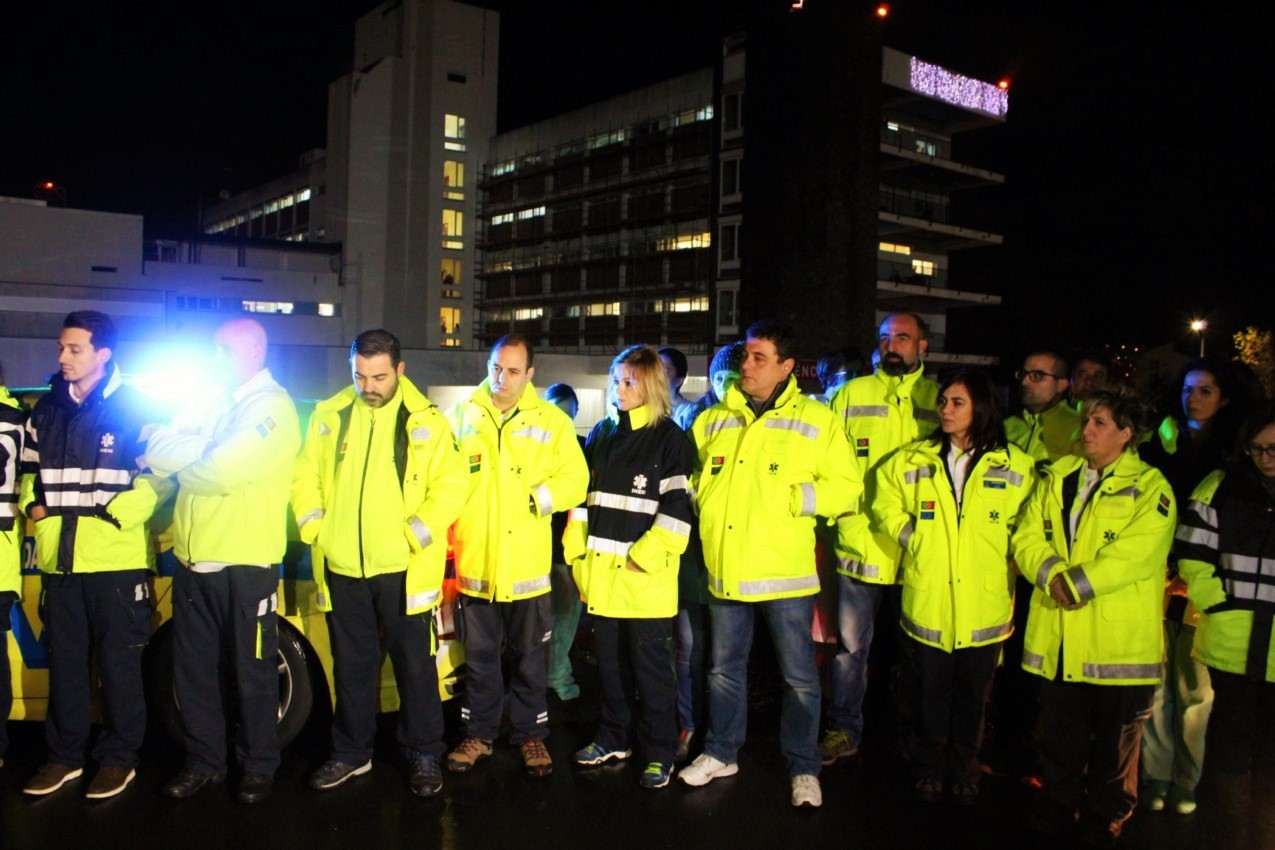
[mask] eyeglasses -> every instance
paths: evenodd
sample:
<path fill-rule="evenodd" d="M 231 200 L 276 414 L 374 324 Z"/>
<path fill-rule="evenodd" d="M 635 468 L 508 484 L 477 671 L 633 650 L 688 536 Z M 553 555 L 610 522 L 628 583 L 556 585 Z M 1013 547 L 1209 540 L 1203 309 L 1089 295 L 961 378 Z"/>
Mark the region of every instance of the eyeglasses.
<path fill-rule="evenodd" d="M 1254 461 L 1260 460 L 1263 455 L 1271 459 L 1275 459 L 1275 445 L 1262 446 L 1257 444 L 1250 444 L 1247 448 L 1247 452 Z"/>
<path fill-rule="evenodd" d="M 1019 369 L 1014 374 L 1015 379 L 1020 382 L 1025 378 L 1034 383 L 1038 383 L 1048 378 L 1056 380 L 1061 380 L 1061 376 L 1057 376 L 1040 370 L 1030 370 L 1030 371 Z"/>

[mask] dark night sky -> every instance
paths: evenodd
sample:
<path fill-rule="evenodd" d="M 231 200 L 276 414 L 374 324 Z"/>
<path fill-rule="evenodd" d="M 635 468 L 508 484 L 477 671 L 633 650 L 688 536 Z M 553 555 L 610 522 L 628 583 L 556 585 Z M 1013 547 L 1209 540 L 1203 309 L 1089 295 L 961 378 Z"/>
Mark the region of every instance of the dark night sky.
<path fill-rule="evenodd" d="M 964 349 L 1006 353 L 1026 337 L 1078 344 L 1126 340 L 1146 344 L 1186 340 L 1185 319 L 1205 314 L 1219 331 L 1228 325 L 1275 322 L 1275 288 L 1265 251 L 1273 177 L 1263 124 L 1273 75 L 1262 61 L 1271 32 L 1257 3 L 1171 12 L 1159 4 L 1086 4 L 965 0 L 922 3 L 894 2 L 884 43 L 983 79 L 1013 78 L 1009 124 L 958 144 L 958 157 L 985 163 L 1007 175 L 1007 186 L 981 201 L 1001 224 L 1007 247 L 957 259 L 969 288 L 1002 292 L 1006 303 L 995 339 L 970 340 Z M 145 214 L 149 235 L 177 234 L 195 225 L 199 206 L 222 188 L 239 190 L 293 167 L 301 151 L 324 144 L 326 83 L 347 70 L 356 15 L 377 5 L 371 0 L 188 1 L 168 4 L 9 4 L 0 33 L 0 194 L 29 197 L 35 182 L 50 178 L 67 186 L 69 206 Z M 746 2 L 676 3 L 647 0 L 518 3 L 493 1 L 502 14 L 500 128 L 507 129 L 715 61 L 718 34 L 730 29 Z"/>

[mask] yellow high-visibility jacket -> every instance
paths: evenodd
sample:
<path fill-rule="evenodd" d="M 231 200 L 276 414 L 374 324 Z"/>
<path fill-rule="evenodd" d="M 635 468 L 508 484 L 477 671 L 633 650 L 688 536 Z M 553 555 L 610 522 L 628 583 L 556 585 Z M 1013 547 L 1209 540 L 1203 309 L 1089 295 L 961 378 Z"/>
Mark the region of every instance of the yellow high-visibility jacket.
<path fill-rule="evenodd" d="M 489 382 L 485 380 L 467 400 L 457 405 L 447 414 L 469 472 L 468 498 L 455 526 L 454 550 L 459 592 L 496 602 L 535 597 L 550 591 L 551 517 L 555 511 L 565 511 L 583 502 L 589 475 L 571 420 L 556 406 L 540 399 L 529 381 L 513 413 L 505 421 L 492 403 Z"/>
<path fill-rule="evenodd" d="M 13 398 L 6 387 L 0 386 L 0 594 L 21 593 L 20 563 L 24 524 L 18 506 L 21 487 L 20 473 L 21 457 L 26 416 L 17 400 Z"/>
<path fill-rule="evenodd" d="M 1031 458 L 1012 445 L 977 456 L 968 472 L 958 508 L 943 454 L 943 445 L 926 439 L 909 444 L 890 455 L 877 470 L 874 495 L 868 511 L 873 527 L 896 540 L 902 549 L 902 628 L 914 639 L 947 652 L 999 642 L 1009 637 L 1013 630 L 1013 590 L 1016 574 L 1009 562 L 1009 539 L 1018 515 L 1031 492 L 1035 472 Z"/>
<path fill-rule="evenodd" d="M 863 505 L 870 504 L 873 497 L 873 473 L 888 455 L 900 447 L 928 435 L 938 424 L 937 406 L 938 384 L 923 375 L 923 366 L 903 376 L 892 378 L 879 369 L 874 374 L 854 379 L 845 384 L 831 402 L 830 409 L 841 418 L 855 465 L 866 488 Z M 854 513 L 838 518 L 836 552 L 839 572 L 866 583 L 891 584 L 896 581 L 900 552 L 897 542 L 888 535 L 872 530 L 867 516 L 855 506 Z"/>
<path fill-rule="evenodd" d="M 815 516 L 836 517 L 850 509 L 862 493 L 861 479 L 849 453 L 840 423 L 830 409 L 801 395 L 796 380 L 791 377 L 771 410 L 756 418 L 739 387 L 731 387 L 723 401 L 698 415 L 691 432 L 697 451 L 693 483 L 710 591 L 716 598 L 752 602 L 815 594 L 819 587 L 815 555 Z"/>
<path fill-rule="evenodd" d="M 1172 542 L 1177 513 L 1171 487 L 1161 473 L 1140 460 L 1134 451 L 1127 451 L 1105 471 L 1081 515 L 1074 538 L 1069 545 L 1066 531 L 1073 505 L 1065 504 L 1064 489 L 1082 488 L 1087 461 L 1078 456 L 1066 456 L 1046 468 L 1022 516 L 1012 542 L 1013 555 L 1022 574 L 1034 584 L 1022 662 L 1026 671 L 1054 680 L 1062 651 L 1062 681 L 1117 685 L 1156 684 L 1161 674 L 1164 567 Z M 1086 603 L 1079 610 L 1067 611 L 1054 602 L 1047 589 L 1050 581 L 1061 573 L 1073 599 Z"/>
<path fill-rule="evenodd" d="M 440 601 L 446 560 L 447 530 L 460 513 L 468 493 L 468 476 L 446 417 L 405 377 L 399 378 L 400 403 L 394 407 L 394 418 L 372 427 L 393 429 L 391 437 L 373 444 L 383 449 L 373 457 L 366 442 L 349 446 L 346 437 L 356 405 L 362 405 L 353 386 L 318 404 L 310 419 L 307 437 L 293 471 L 291 502 L 302 540 L 311 544 L 319 610 L 332 610 L 325 579 L 328 571 L 356 578 L 406 571 L 405 614 L 415 614 L 433 609 Z M 402 530 L 392 539 L 363 534 L 364 516 L 396 517 Z M 361 487 L 375 465 L 398 480 L 398 487 Z M 353 464 L 349 478 L 340 475 L 345 464 Z M 340 554 L 335 560 L 328 560 L 327 552 Z"/>
<path fill-rule="evenodd" d="M 1275 608 L 1275 595 L 1269 582 L 1270 565 L 1275 562 L 1275 503 L 1262 486 L 1255 468 L 1245 459 L 1238 468 L 1213 471 L 1193 492 L 1177 531 L 1174 547 L 1181 576 L 1187 581 L 1189 599 L 1201 613 L 1192 656 L 1207 666 L 1258 681 L 1275 682 L 1275 635 L 1268 629 L 1254 628 L 1259 613 L 1268 617 Z"/>
<path fill-rule="evenodd" d="M 1010 442 L 1017 446 L 1037 461 L 1053 461 L 1071 454 L 1078 446 L 1080 430 L 1080 416 L 1077 410 L 1065 401 L 1061 401 L 1037 415 L 1025 410 L 1005 420 L 1006 435 Z"/>

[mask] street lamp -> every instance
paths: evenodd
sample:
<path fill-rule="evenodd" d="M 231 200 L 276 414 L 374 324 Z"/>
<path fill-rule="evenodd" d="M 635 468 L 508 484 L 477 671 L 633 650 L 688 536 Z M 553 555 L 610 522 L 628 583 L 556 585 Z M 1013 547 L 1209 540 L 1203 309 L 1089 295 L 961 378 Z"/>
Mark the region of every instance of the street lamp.
<path fill-rule="evenodd" d="M 1191 320 L 1190 329 L 1199 336 L 1199 356 L 1204 358 L 1205 350 L 1205 342 L 1203 334 L 1208 326 L 1207 321 L 1200 319 Z"/>

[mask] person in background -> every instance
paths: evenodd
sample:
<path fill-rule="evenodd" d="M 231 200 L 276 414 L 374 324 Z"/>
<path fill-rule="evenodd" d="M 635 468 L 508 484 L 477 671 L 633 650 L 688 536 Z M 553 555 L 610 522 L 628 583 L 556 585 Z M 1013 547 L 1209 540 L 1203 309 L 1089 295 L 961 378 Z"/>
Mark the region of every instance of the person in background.
<path fill-rule="evenodd" d="M 23 536 L 23 519 L 18 509 L 20 490 L 20 468 L 26 418 L 26 414 L 5 385 L 3 368 L 0 364 L 0 768 L 8 746 L 7 723 L 13 700 L 10 665 L 8 656 L 7 635 L 11 628 L 11 607 L 21 599 L 21 547 Z"/>
<path fill-rule="evenodd" d="M 570 653 L 578 628 L 582 607 L 579 592 L 571 573 L 571 568 L 563 553 L 563 536 L 567 526 L 568 512 L 564 510 L 553 513 L 552 524 L 553 555 L 551 573 L 551 599 L 553 622 L 552 636 L 546 649 L 547 685 L 563 702 L 578 698 L 580 690 L 574 680 Z M 545 390 L 544 399 L 559 408 L 574 422 L 579 410 L 579 402 L 575 390 L 566 383 L 554 383 Z M 576 436 L 583 450 L 585 441 Z"/>
<path fill-rule="evenodd" d="M 114 322 L 104 313 L 85 309 L 66 315 L 59 339 L 59 370 L 28 418 L 22 452 L 20 509 L 33 522 L 37 561 L 42 574 L 42 612 L 49 653 L 49 700 L 45 726 L 48 760 L 22 788 L 27 795 L 47 796 L 82 775 L 90 740 L 95 679 L 101 686 L 102 729 L 90 756 L 99 766 L 85 794 L 92 800 L 118 795 L 133 781 L 147 722 L 141 658 L 151 632 L 150 580 L 154 560 L 145 520 L 172 494 L 172 483 L 139 471 L 144 420 L 140 396 L 122 381 L 122 373 L 112 356 L 118 339 Z"/>
<path fill-rule="evenodd" d="M 824 391 L 819 398 L 826 404 L 830 404 L 832 399 L 844 384 L 856 377 L 862 369 L 862 357 L 857 350 L 850 348 L 840 348 L 823 355 L 816 364 L 816 375 Z"/>
<path fill-rule="evenodd" d="M 399 340 L 383 329 L 359 333 L 350 348 L 351 385 L 316 406 L 293 475 L 291 503 L 302 541 L 311 544 L 317 606 L 328 613 L 336 697 L 329 759 L 310 776 L 309 786 L 327 791 L 371 770 L 376 731 L 376 713 L 384 655 L 389 655 L 400 700 L 395 737 L 409 767 L 409 787 L 416 796 L 433 797 L 442 790 L 443 720 L 434 649 L 437 644 L 433 613 L 441 600 L 446 557 L 446 530 L 459 514 L 467 494 L 468 474 L 444 415 L 405 377 Z"/>
<path fill-rule="evenodd" d="M 1070 382 L 1068 364 L 1064 357 L 1053 351 L 1041 350 L 1030 354 L 1024 359 L 1023 366 L 1015 372 L 1015 379 L 1019 381 L 1023 409 L 1021 413 L 1007 418 L 1005 424 L 1008 439 L 1039 462 L 1052 462 L 1071 453 L 1076 448 L 1079 435 L 1079 415 L 1076 409 L 1065 403 Z"/>
<path fill-rule="evenodd" d="M 1119 386 L 1096 389 L 1082 407 L 1080 454 L 1064 457 L 1045 467 L 1012 540 L 1012 553 L 1020 572 L 1034 584 L 1021 666 L 1039 678 L 1045 789 L 1028 822 L 1032 830 L 1052 835 L 1071 831 L 1079 818 L 1080 841 L 1091 846 L 1114 846 L 1137 800 L 1137 765 L 1142 726 L 1149 713 L 1162 657 L 1162 608 L 1164 565 L 1171 546 L 1177 513 L 1172 489 L 1161 473 L 1139 459 L 1135 449 L 1144 421 L 1144 407 L 1130 388 Z"/>
<path fill-rule="evenodd" d="M 1032 458 L 1007 442 L 990 379 L 983 373 L 960 369 L 941 382 L 938 399 L 939 427 L 927 438 L 900 448 L 879 466 L 869 513 L 874 527 L 898 540 L 903 553 L 900 571 L 903 579 L 901 627 L 914 645 L 918 673 L 915 718 L 908 747 L 916 797 L 926 803 L 942 800 L 945 780 L 955 801 L 966 806 L 978 802 L 981 770 L 978 758 L 987 696 L 1001 653 L 1001 645 L 1013 631 L 1013 591 L 1015 574 L 1008 560 L 1010 534 L 1019 511 L 1031 491 L 1034 478 Z"/>
<path fill-rule="evenodd" d="M 266 368 L 268 341 L 264 328 L 253 319 L 241 318 L 222 323 L 213 335 L 214 362 L 223 384 L 212 399 L 201 399 L 149 437 L 145 459 L 156 472 L 173 476 L 179 484 L 173 524 L 174 553 L 181 564 L 173 579 L 173 655 L 175 695 L 180 707 L 187 761 L 178 774 L 160 789 L 165 796 L 184 799 L 225 780 L 227 772 L 227 722 L 239 721 L 235 755 L 243 771 L 236 795 L 241 803 L 258 803 L 269 797 L 280 758 L 277 728 L 279 705 L 278 641 L 279 565 L 286 551 L 287 514 L 294 459 L 300 447 L 299 423 L 292 399 Z M 237 717 L 229 719 L 223 679 L 228 674 L 236 699 Z"/>
<path fill-rule="evenodd" d="M 1108 384 L 1114 371 L 1113 363 L 1106 355 L 1094 352 L 1085 352 L 1075 356 L 1070 378 L 1069 395 L 1073 407 L 1078 411 L 1081 403 L 1086 400 L 1095 388 Z"/>
<path fill-rule="evenodd" d="M 679 775 L 684 783 L 695 787 L 738 773 L 737 754 L 745 739 L 747 720 L 747 667 L 758 613 L 766 619 L 785 686 L 780 726 L 781 747 L 788 769 L 793 807 L 819 807 L 822 803 L 818 738 L 820 687 L 811 632 L 814 596 L 820 588 L 815 559 L 816 516 L 840 516 L 858 501 L 862 487 L 845 442 L 844 430 L 833 412 L 801 394 L 794 374 L 796 341 L 789 327 L 765 319 L 748 327 L 740 382 L 726 393 L 724 400 L 698 417 L 692 429 L 697 455 L 694 488 L 709 579 L 713 664 L 710 676 L 709 726 L 704 751 Z"/>
<path fill-rule="evenodd" d="M 648 790 L 666 787 L 671 779 L 678 740 L 676 679 L 673 673 L 672 645 L 680 559 L 691 533 L 691 510 L 687 488 L 694 457 L 687 437 L 670 418 L 669 388 L 656 350 L 648 346 L 630 346 L 612 362 L 608 397 L 618 415 L 602 419 L 593 429 L 584 448 L 591 476 L 586 506 L 573 509 L 564 548 L 593 621 L 603 693 L 600 725 L 595 739 L 574 756 L 578 765 L 595 765 L 630 757 L 630 724 L 633 713 L 640 715 L 635 736 L 646 765 L 639 783 Z"/>
<path fill-rule="evenodd" d="M 1213 700 L 1208 667 L 1192 658 L 1192 648 L 1200 613 L 1188 602 L 1186 585 L 1180 576 L 1174 555 L 1168 565 L 1165 617 L 1165 657 L 1161 683 L 1157 687 L 1152 716 L 1144 728 L 1141 765 L 1143 804 L 1152 812 L 1170 807 L 1185 815 L 1196 809 L 1195 789 L 1202 773 L 1207 728 Z M 1231 457 L 1248 404 L 1232 369 L 1224 360 L 1196 359 L 1182 369 L 1176 386 L 1181 389 L 1173 412 L 1163 420 L 1154 436 L 1139 448 L 1143 460 L 1159 469 L 1169 481 L 1180 504 L 1187 505 L 1192 493 L 1210 472 L 1223 467 Z"/>
<path fill-rule="evenodd" d="M 678 684 L 678 712 L 680 731 L 675 761 L 681 765 L 689 759 L 697 730 L 705 729 L 709 648 L 708 607 L 711 597 L 708 591 L 702 543 L 698 531 L 698 518 L 693 516 L 690 540 L 681 560 L 678 585 L 678 612 L 676 624 L 676 657 Z M 745 349 L 743 342 L 734 342 L 718 350 L 709 365 L 709 390 L 699 399 L 675 412 L 674 417 L 679 427 L 688 432 L 701 413 L 721 401 L 729 389 L 738 382 Z"/>
<path fill-rule="evenodd" d="M 671 398 L 674 412 L 693 402 L 680 393 L 689 371 L 689 366 L 686 356 L 678 349 L 666 346 L 658 350 L 670 387 Z"/>
<path fill-rule="evenodd" d="M 1275 403 L 1265 402 L 1250 416 L 1240 434 L 1240 456 L 1206 477 L 1193 493 L 1176 534 L 1175 551 L 1191 604 L 1201 613 L 1194 643 L 1194 658 L 1208 667 L 1215 700 L 1206 736 L 1208 757 L 1204 787 L 1212 787 L 1212 800 L 1229 835 L 1219 837 L 1218 846 L 1266 848 L 1275 846 L 1275 829 L 1269 803 L 1275 796 L 1275 624 L 1275 579 L 1270 566 L 1275 563 L 1275 415 Z"/>

